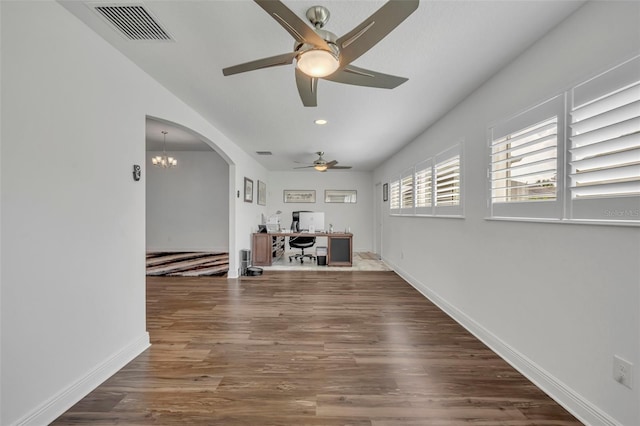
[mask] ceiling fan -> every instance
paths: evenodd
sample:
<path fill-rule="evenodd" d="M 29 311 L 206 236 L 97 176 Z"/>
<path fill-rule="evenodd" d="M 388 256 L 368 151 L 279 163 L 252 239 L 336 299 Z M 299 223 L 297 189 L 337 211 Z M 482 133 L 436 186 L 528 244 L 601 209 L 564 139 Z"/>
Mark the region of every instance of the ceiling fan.
<path fill-rule="evenodd" d="M 295 38 L 294 51 L 229 67 L 223 69 L 223 74 L 227 76 L 254 70 L 290 64 L 296 59 L 295 77 L 298 91 L 304 106 L 317 106 L 317 83 L 320 78 L 340 83 L 370 87 L 392 89 L 407 81 L 407 78 L 385 74 L 357 67 L 351 63 L 374 46 L 417 9 L 419 0 L 390 0 L 368 18 L 349 32 L 341 37 L 322 29 L 329 19 L 330 12 L 323 6 L 313 6 L 307 10 L 306 16 L 314 27 L 310 28 L 307 24 L 279 0 L 253 0 Z"/>
<path fill-rule="evenodd" d="M 324 152 L 316 152 L 319 158 L 314 161 L 311 165 L 303 166 L 299 167 L 295 167 L 295 169 L 309 168 L 313 168 L 318 171 L 325 172 L 330 169 L 351 169 L 351 166 L 337 166 L 338 161 L 334 160 L 328 162 L 323 158 Z"/>

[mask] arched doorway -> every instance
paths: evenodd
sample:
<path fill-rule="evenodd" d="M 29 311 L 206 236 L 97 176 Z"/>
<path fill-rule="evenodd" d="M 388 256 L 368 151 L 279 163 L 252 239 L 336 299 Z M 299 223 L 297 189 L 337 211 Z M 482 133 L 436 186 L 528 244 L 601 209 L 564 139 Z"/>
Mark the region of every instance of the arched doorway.
<path fill-rule="evenodd" d="M 145 162 L 146 240 L 147 260 L 154 265 L 147 271 L 154 275 L 219 275 L 229 269 L 229 254 L 233 245 L 232 218 L 231 185 L 233 168 L 228 158 L 214 143 L 195 132 L 174 122 L 154 117 L 147 117 L 145 122 L 146 130 L 145 144 L 146 148 Z M 173 168 L 164 168 L 153 166 L 151 160 L 153 156 L 162 154 L 165 147 L 168 154 L 176 158 L 179 164 Z"/>

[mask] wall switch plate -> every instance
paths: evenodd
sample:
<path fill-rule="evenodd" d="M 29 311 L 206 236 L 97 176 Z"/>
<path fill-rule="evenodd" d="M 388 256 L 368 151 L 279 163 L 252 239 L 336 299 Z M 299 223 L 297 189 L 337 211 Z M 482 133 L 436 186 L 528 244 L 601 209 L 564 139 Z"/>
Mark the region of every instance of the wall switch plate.
<path fill-rule="evenodd" d="M 633 364 L 623 359 L 616 355 L 614 355 L 613 370 L 613 377 L 616 381 L 632 390 L 633 382 L 632 380 L 633 376 Z"/>

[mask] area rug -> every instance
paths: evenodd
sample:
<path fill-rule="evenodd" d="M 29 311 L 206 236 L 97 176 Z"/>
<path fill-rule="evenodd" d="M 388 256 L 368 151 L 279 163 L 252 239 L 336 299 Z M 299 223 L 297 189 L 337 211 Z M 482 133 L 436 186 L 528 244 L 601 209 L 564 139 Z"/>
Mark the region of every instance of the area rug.
<path fill-rule="evenodd" d="M 196 252 L 148 252 L 146 258 L 146 274 L 149 276 L 180 276 L 191 277 L 200 276 L 223 275 L 228 272 L 229 264 L 229 258 L 228 253 Z"/>

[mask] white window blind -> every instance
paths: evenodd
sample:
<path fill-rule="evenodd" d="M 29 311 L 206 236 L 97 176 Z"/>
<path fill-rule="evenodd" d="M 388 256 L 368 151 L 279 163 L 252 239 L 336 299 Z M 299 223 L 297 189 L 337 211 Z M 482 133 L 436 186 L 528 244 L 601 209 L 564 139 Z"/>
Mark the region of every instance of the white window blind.
<path fill-rule="evenodd" d="M 590 197 L 611 197 L 631 195 L 640 195 L 640 80 L 633 85 L 620 90 L 593 102 L 573 109 L 571 113 L 571 192 L 573 198 Z"/>
<path fill-rule="evenodd" d="M 400 207 L 403 214 L 408 214 L 413 213 L 414 203 L 414 169 L 412 168 L 403 173 L 401 176 L 400 187 Z"/>
<path fill-rule="evenodd" d="M 433 199 L 433 187 L 432 183 L 433 171 L 433 163 L 431 158 L 416 165 L 415 170 L 415 203 L 416 213 L 421 214 L 425 214 L 432 213 Z"/>
<path fill-rule="evenodd" d="M 462 142 L 458 142 L 436 156 L 420 162 L 401 173 L 400 177 L 390 183 L 390 214 L 395 215 L 462 217 L 463 213 Z"/>
<path fill-rule="evenodd" d="M 640 57 L 636 57 L 575 87 L 571 92 L 568 184 L 571 196 L 569 205 L 571 218 L 582 219 L 640 221 Z"/>
<path fill-rule="evenodd" d="M 450 206 L 459 205 L 460 201 L 460 155 L 454 156 L 435 165 L 435 204 L 438 206 Z"/>
<path fill-rule="evenodd" d="M 488 140 L 489 160 L 487 175 L 489 196 L 488 205 L 491 217 L 507 217 L 561 219 L 563 212 L 564 188 L 564 168 L 565 102 L 566 96 L 562 94 L 554 97 L 510 118 L 499 122 L 490 127 Z"/>
<path fill-rule="evenodd" d="M 491 142 L 491 170 L 490 175 L 492 203 L 529 202 L 547 200 L 555 200 L 557 195 L 557 153 L 558 149 L 557 130 L 558 116 L 553 116 L 542 121 L 518 130 L 496 139 Z"/>
<path fill-rule="evenodd" d="M 392 211 L 400 209 L 400 179 L 391 182 L 389 186 L 389 192 L 390 208 Z"/>
<path fill-rule="evenodd" d="M 463 190 L 463 176 L 462 167 L 463 153 L 462 151 L 463 143 L 457 143 L 448 149 L 435 156 L 433 160 L 433 214 L 436 216 L 452 216 L 459 217 L 463 215 L 463 204 L 462 200 Z"/>

